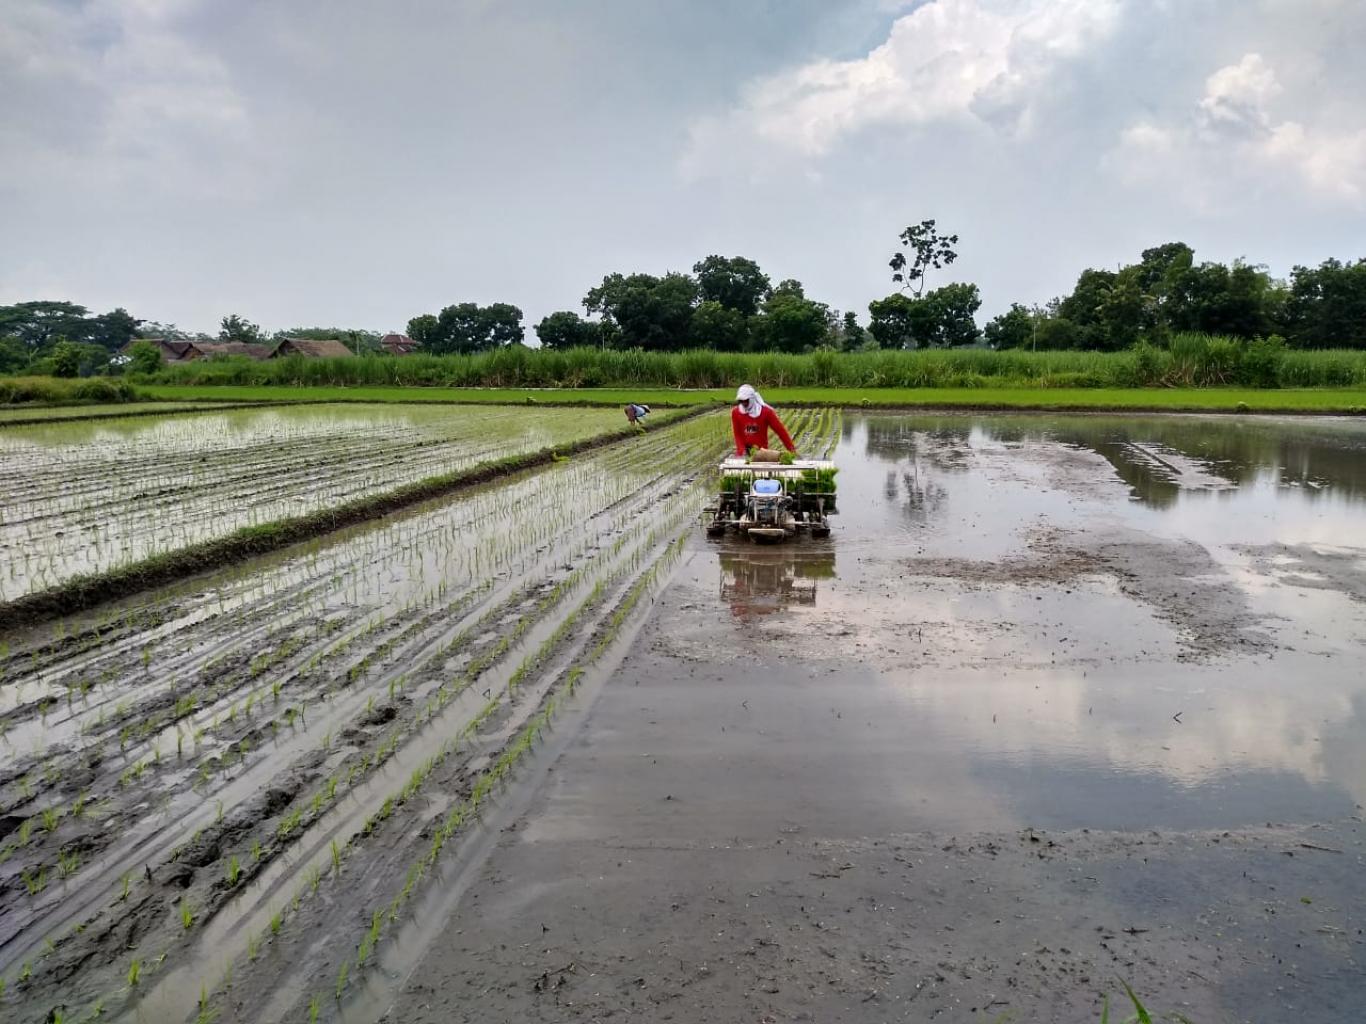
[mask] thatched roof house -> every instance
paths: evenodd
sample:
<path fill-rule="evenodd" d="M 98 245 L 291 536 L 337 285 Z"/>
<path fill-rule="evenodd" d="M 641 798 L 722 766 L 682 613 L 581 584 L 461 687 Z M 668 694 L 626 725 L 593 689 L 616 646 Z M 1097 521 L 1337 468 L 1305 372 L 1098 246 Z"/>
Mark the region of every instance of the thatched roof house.
<path fill-rule="evenodd" d="M 285 338 L 278 342 L 270 358 L 281 358 L 292 355 L 298 355 L 308 358 L 338 358 L 351 357 L 354 353 L 342 342 L 335 339 L 320 340 L 296 338 Z"/>
<path fill-rule="evenodd" d="M 379 343 L 382 350 L 390 355 L 408 355 L 414 353 L 420 347 L 418 342 L 409 336 L 395 333 L 391 333 L 383 336 Z"/>
<path fill-rule="evenodd" d="M 120 355 L 128 356 L 133 346 L 144 341 L 158 348 L 164 363 L 175 363 L 188 361 L 195 357 L 194 343 L 190 341 L 176 340 L 161 338 L 135 338 L 119 348 Z"/>
<path fill-rule="evenodd" d="M 271 345 L 239 342 L 192 342 L 192 350 L 198 354 L 188 358 L 210 358 L 216 356 L 242 356 L 258 361 L 269 359 L 273 353 Z"/>
<path fill-rule="evenodd" d="M 127 355 L 134 344 L 144 341 L 157 346 L 165 363 L 178 363 L 205 359 L 215 356 L 241 356 L 260 361 L 269 358 L 272 353 L 272 347 L 268 345 L 233 342 L 212 342 L 147 338 L 134 340 L 119 348 L 122 354 Z"/>

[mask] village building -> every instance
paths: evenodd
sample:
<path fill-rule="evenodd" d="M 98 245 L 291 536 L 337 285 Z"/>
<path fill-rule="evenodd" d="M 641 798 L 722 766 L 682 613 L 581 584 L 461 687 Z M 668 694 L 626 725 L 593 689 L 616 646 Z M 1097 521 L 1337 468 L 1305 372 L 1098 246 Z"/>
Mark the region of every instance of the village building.
<path fill-rule="evenodd" d="M 339 358 L 350 357 L 354 354 L 342 341 L 334 339 L 320 339 L 284 338 L 275 347 L 269 358 L 283 358 L 288 356 L 297 355 L 307 358 Z"/>
<path fill-rule="evenodd" d="M 263 361 L 272 357 L 272 349 L 271 345 L 240 342 L 194 342 L 191 349 L 198 354 L 190 358 L 204 358 L 238 356 L 244 357 L 257 361 Z"/>
<path fill-rule="evenodd" d="M 195 361 L 214 357 L 241 356 L 260 361 L 270 358 L 273 349 L 270 345 L 233 342 L 216 342 L 146 338 L 131 341 L 120 348 L 120 355 L 128 356 L 133 345 L 145 341 L 157 347 L 161 354 L 163 362 L 168 364 Z"/>
<path fill-rule="evenodd" d="M 420 347 L 418 342 L 409 336 L 395 333 L 388 333 L 379 342 L 381 350 L 390 355 L 410 355 L 417 351 Z"/>
<path fill-rule="evenodd" d="M 129 357 L 131 348 L 135 345 L 144 342 L 154 345 L 160 353 L 164 363 L 176 363 L 188 361 L 194 357 L 192 353 L 194 343 L 189 341 L 173 340 L 162 338 L 136 338 L 120 347 L 119 354 L 124 357 Z"/>

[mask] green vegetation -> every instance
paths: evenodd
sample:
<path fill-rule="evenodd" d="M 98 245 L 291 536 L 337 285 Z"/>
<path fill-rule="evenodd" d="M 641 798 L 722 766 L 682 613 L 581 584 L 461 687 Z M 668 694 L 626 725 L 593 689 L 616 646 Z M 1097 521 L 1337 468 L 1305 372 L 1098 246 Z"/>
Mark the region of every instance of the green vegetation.
<path fill-rule="evenodd" d="M 608 273 L 583 296 L 582 305 L 591 320 L 567 309 L 550 313 L 535 328 L 542 350 L 525 348 L 521 309 L 509 303 L 458 302 L 412 318 L 406 328 L 426 356 L 397 358 L 380 352 L 378 333 L 367 329 L 295 328 L 272 336 L 235 312 L 222 318 L 217 341 L 259 346 L 263 357 L 284 337 L 337 338 L 363 359 L 320 360 L 291 356 L 270 367 L 205 347 L 208 358 L 161 369 L 162 349 L 141 339 L 211 341 L 164 324 L 136 319 L 120 308 L 96 317 L 72 302 L 26 302 L 0 307 L 0 372 L 69 378 L 132 373 L 139 379 L 155 374 L 177 383 L 504 386 L 721 386 L 737 377 L 763 383 L 862 386 L 1148 386 L 1153 385 L 1342 386 L 1325 363 L 1282 369 L 1283 350 L 1366 349 L 1366 259 L 1294 266 L 1284 281 L 1248 261 L 1196 263 L 1194 249 L 1179 240 L 1143 250 L 1138 261 L 1114 270 L 1085 268 L 1070 293 L 1031 308 L 1016 302 L 980 328 L 976 319 L 983 297 L 972 282 L 949 282 L 926 292 L 926 276 L 955 262 L 958 235 L 940 235 L 932 218 L 903 229 L 890 263 L 893 293 L 869 302 L 866 330 L 852 310 L 843 313 L 809 297 L 798 279 L 773 282 L 754 260 L 710 254 L 685 273 Z M 768 360 L 797 355 L 828 361 L 837 353 L 861 354 L 935 350 L 971 357 L 983 340 L 989 356 L 1013 350 L 1123 353 L 1134 358 L 1110 364 L 1101 381 L 1049 381 L 1030 369 L 1028 379 L 973 367 L 966 372 L 988 380 L 940 380 L 905 372 L 875 381 L 860 378 L 858 364 L 842 364 L 837 381 L 818 370 L 789 381 L 760 372 L 699 373 L 696 366 L 632 372 L 632 363 L 667 353 L 697 364 L 724 353 Z M 463 364 L 440 361 L 446 355 L 480 356 L 483 361 Z M 625 364 L 600 365 L 608 351 L 625 359 Z M 1193 345 L 1210 357 L 1189 360 Z M 1086 366 L 1060 373 L 1092 374 Z M 547 357 L 572 355 L 566 365 Z"/>
<path fill-rule="evenodd" d="M 438 474 L 450 473 L 490 460 L 622 428 L 625 418 L 615 409 L 516 408 L 496 407 L 460 410 L 432 407 L 309 407 L 233 410 L 205 421 L 201 414 L 152 420 L 114 420 L 107 428 L 81 422 L 10 429 L 2 440 L 10 459 L 27 484 L 0 499 L 0 545 L 21 545 L 0 574 L 0 602 L 54 586 L 70 575 L 102 571 L 249 526 L 305 513 Z M 165 507 L 165 494 L 178 496 L 173 508 Z M 258 483 L 267 477 L 273 484 L 263 490 Z"/>
<path fill-rule="evenodd" d="M 300 515 L 240 528 L 223 536 L 91 574 L 68 577 L 55 587 L 26 594 L 0 606 L 0 624 L 7 625 L 66 613 L 196 572 L 235 562 L 244 557 L 273 550 L 465 488 L 545 464 L 574 453 L 587 451 L 636 434 L 624 421 L 621 428 L 530 452 L 482 462 L 456 471 L 441 473 Z M 680 410 L 661 414 L 656 422 L 668 422 L 695 414 L 696 410 Z M 146 767 L 139 761 L 124 774 L 134 781 Z"/>
<path fill-rule="evenodd" d="M 35 405 L 72 405 L 133 402 L 140 397 L 135 389 L 126 382 L 99 378 L 69 380 L 56 377 L 0 377 L 0 406 Z"/>
<path fill-rule="evenodd" d="M 518 307 L 505 303 L 495 303 L 484 308 L 470 301 L 445 307 L 438 315 L 426 314 L 414 318 L 407 324 L 408 334 L 431 354 L 469 353 L 518 344 L 523 341 L 522 312 Z"/>
<path fill-rule="evenodd" d="M 1084 269 L 1071 293 L 1032 310 L 1017 303 L 986 325 L 985 341 L 1000 348 L 1120 350 L 1141 341 L 1161 345 L 1184 332 L 1200 332 L 1249 340 L 1280 335 L 1292 349 L 1366 348 L 1366 258 L 1350 264 L 1329 258 L 1317 267 L 1294 266 L 1287 282 L 1273 278 L 1265 267 L 1237 260 L 1230 265 L 1213 262 L 1194 263 L 1194 251 L 1182 242 L 1173 242 L 1142 251 L 1140 262 L 1116 269 Z"/>
<path fill-rule="evenodd" d="M 1342 350 L 1290 351 L 1274 338 L 1250 343 L 1227 337 L 1192 334 L 1174 337 L 1166 347 L 1143 345 L 1121 352 L 1037 352 L 977 349 L 886 350 L 852 353 L 818 351 L 807 354 L 621 351 L 606 349 L 534 350 L 510 347 L 473 355 L 382 357 L 274 362 L 229 361 L 191 363 L 168 367 L 158 378 L 158 384 L 259 386 L 368 387 L 416 386 L 458 388 L 616 388 L 598 399 L 619 405 L 634 399 L 654 404 L 642 388 L 730 389 L 745 381 L 762 388 L 1110 388 L 1238 386 L 1249 387 L 1366 387 L 1366 353 Z M 470 396 L 488 401 L 529 400 L 525 393 Z M 279 394 L 236 391 L 225 397 L 267 400 Z M 154 386 L 145 389 L 151 397 L 168 397 L 176 393 Z M 187 391 L 183 397 L 206 397 L 204 392 Z"/>
<path fill-rule="evenodd" d="M 1239 388 L 1054 388 L 1032 387 L 857 388 L 765 387 L 764 398 L 780 409 L 804 405 L 828 405 L 855 408 L 919 408 L 1178 411 L 1359 413 L 1366 410 L 1366 387 L 1270 390 Z M 522 389 L 386 388 L 305 387 L 157 386 L 152 388 L 161 399 L 178 395 L 197 400 L 250 401 L 270 397 L 279 400 L 385 402 L 408 403 L 422 401 L 480 404 L 535 403 L 550 405 L 616 406 L 625 403 L 626 396 L 663 409 L 669 406 L 728 404 L 734 396 L 730 389 L 675 390 L 553 389 L 530 391 Z"/>

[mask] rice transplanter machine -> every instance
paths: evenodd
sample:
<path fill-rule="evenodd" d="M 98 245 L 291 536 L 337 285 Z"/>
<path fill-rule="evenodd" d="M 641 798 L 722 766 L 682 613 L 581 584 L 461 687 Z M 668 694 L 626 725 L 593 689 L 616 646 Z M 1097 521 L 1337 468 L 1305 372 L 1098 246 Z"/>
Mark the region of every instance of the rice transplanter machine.
<path fill-rule="evenodd" d="M 835 463 L 827 460 L 795 460 L 789 463 L 748 461 L 740 456 L 724 459 L 719 465 L 720 485 L 715 502 L 703 509 L 708 536 L 717 537 L 731 530 L 759 542 L 779 542 L 806 530 L 812 537 L 824 537 L 830 534 L 829 516 L 837 512 L 834 478 L 836 471 Z"/>

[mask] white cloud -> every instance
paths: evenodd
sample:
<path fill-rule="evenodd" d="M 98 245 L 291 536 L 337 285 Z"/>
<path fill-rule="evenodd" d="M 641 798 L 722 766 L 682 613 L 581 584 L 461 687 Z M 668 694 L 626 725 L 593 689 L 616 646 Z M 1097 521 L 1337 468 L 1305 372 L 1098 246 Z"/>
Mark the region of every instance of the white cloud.
<path fill-rule="evenodd" d="M 738 141 L 743 145 L 756 139 L 782 150 L 813 156 L 824 154 L 856 132 L 878 126 L 921 126 L 939 122 L 986 123 L 1010 132 L 1028 132 L 1035 104 L 1058 68 L 1083 55 L 1115 30 L 1122 8 L 1122 0 L 932 0 L 895 20 L 886 41 L 863 57 L 846 61 L 819 60 L 750 83 L 737 107 L 728 113 L 701 119 L 694 124 L 684 168 L 695 175 Z"/>
<path fill-rule="evenodd" d="M 387 329 L 456 300 L 517 301 L 533 322 L 554 309 L 575 308 L 587 287 L 612 270 L 685 268 L 707 252 L 743 253 L 837 307 L 859 311 L 890 286 L 885 266 L 899 226 L 932 215 L 965 240 L 955 276 L 981 284 L 987 314 L 1069 290 L 1079 269 L 1134 258 L 1143 247 L 1181 237 L 1205 258 L 1266 260 L 1280 271 L 1330 255 L 1352 256 L 1364 232 L 1350 189 L 1362 176 L 1366 67 L 1355 52 L 1366 31 L 1362 0 L 756 0 L 707 0 L 687 5 L 471 0 L 381 6 L 362 0 L 229 4 L 207 0 L 0 0 L 0 214 L 9 244 L 0 255 L 0 288 L 15 298 L 44 294 L 207 329 L 232 310 L 274 327 L 325 320 Z M 526 238 L 536 238 L 543 272 L 526 276 Z M 1256 53 L 1257 65 L 1208 81 Z M 681 153 L 693 180 L 677 179 Z"/>
<path fill-rule="evenodd" d="M 1366 128 L 1323 119 L 1320 124 L 1278 118 L 1279 108 L 1312 113 L 1317 109 L 1307 88 L 1289 96 L 1272 65 L 1259 53 L 1247 53 L 1236 63 L 1220 68 L 1207 77 L 1203 96 L 1182 114 L 1161 123 L 1144 117 L 1125 127 L 1107 163 L 1129 182 L 1181 184 L 1180 194 L 1202 207 L 1217 206 L 1246 187 L 1275 190 L 1293 187 L 1305 189 L 1320 202 L 1366 204 Z"/>
<path fill-rule="evenodd" d="M 1207 79 L 1205 95 L 1199 102 L 1199 108 L 1207 126 L 1214 130 L 1264 131 L 1268 126 L 1267 104 L 1283 91 L 1273 71 L 1259 53 L 1249 53 L 1238 64 L 1220 69 Z"/>
<path fill-rule="evenodd" d="M 1257 149 L 1258 155 L 1270 163 L 1286 166 L 1293 170 L 1317 193 L 1326 198 L 1350 200 L 1359 205 L 1366 203 L 1366 130 L 1335 132 L 1331 130 L 1308 128 L 1298 122 L 1286 121 L 1273 128 L 1269 136 Z"/>

